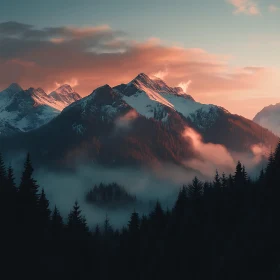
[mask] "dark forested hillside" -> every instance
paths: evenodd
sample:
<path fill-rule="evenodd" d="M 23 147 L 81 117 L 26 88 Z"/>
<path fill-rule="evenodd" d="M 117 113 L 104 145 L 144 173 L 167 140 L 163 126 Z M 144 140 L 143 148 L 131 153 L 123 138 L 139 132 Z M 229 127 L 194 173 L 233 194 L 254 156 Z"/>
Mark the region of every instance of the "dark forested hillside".
<path fill-rule="evenodd" d="M 86 192 L 86 201 L 91 204 L 94 204 L 100 206 L 112 208 L 124 207 L 136 203 L 136 196 L 134 196 L 128 193 L 125 189 L 125 188 L 116 183 L 107 184 L 107 185 L 101 183 L 97 186 L 96 184 L 87 194 Z"/>
<path fill-rule="evenodd" d="M 250 179 L 244 166 L 238 161 L 235 173 L 227 175 L 215 173 L 211 182 L 203 182 L 196 178 L 189 184 L 182 186 L 174 207 L 167 211 L 162 208 L 160 201 L 156 203 L 153 210 L 146 216 L 140 216 L 135 210 L 131 215 L 130 219 L 122 230 L 112 228 L 108 216 L 102 225 L 97 225 L 94 229 L 90 229 L 77 200 L 70 211 L 68 217 L 62 218 L 58 208 L 50 209 L 48 198 L 33 177 L 33 169 L 30 156 L 27 155 L 19 185 L 16 185 L 12 167 L 6 166 L 0 156 L 0 176 L 1 260 L 1 279 L 80 279 L 179 279 L 230 279 L 280 279 L 280 202 L 280 143 L 275 152 L 270 157 L 266 169 L 262 171 L 256 181 Z"/>

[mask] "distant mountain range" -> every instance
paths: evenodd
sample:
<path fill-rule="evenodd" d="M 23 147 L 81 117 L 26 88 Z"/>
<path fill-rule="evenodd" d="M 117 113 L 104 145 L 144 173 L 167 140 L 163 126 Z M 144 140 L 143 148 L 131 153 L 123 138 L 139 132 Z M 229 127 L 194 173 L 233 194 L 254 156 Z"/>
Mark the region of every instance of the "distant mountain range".
<path fill-rule="evenodd" d="M 280 136 L 280 103 L 276 103 L 278 104 L 268 106 L 263 108 L 259 113 L 257 113 L 253 120 L 255 122 L 264 127 L 268 129 L 277 135 Z"/>
<path fill-rule="evenodd" d="M 252 145 L 262 143 L 269 146 L 275 146 L 278 140 L 276 136 L 252 121 L 240 116 L 232 114 L 221 107 L 197 102 L 180 88 L 172 88 L 159 78 L 151 77 L 141 73 L 128 84 L 122 84 L 113 88 L 107 85 L 98 88 L 89 95 L 81 99 L 70 87 L 64 86 L 47 96 L 41 89 L 23 91 L 16 85 L 12 85 L 10 90 L 3 91 L 0 96 L 8 95 L 10 91 L 19 91 L 13 96 L 30 96 L 31 103 L 27 106 L 30 112 L 41 106 L 43 111 L 30 121 L 33 126 L 22 126 L 20 122 L 9 120 L 8 124 L 15 127 L 19 131 L 30 131 L 23 133 L 17 133 L 16 137 L 12 135 L 7 128 L 6 137 L 0 137 L 0 146 L 6 153 L 11 152 L 30 151 L 38 161 L 48 164 L 70 166 L 80 160 L 116 166 L 125 165 L 133 165 L 169 162 L 181 164 L 183 160 L 198 156 L 193 148 L 192 139 L 182 136 L 186 127 L 191 127 L 201 134 L 206 143 L 222 144 L 229 150 L 239 152 L 249 151 Z M 21 112 L 20 108 L 15 106 L 12 112 Z M 0 112 L 9 112 L 7 106 Z M 47 108 L 51 113 L 46 114 L 43 108 Z M 44 115 L 44 124 L 40 121 Z M 65 106 L 61 113 L 58 111 Z"/>
<path fill-rule="evenodd" d="M 47 123 L 55 117 L 67 106 L 82 98 L 68 85 L 63 85 L 48 95 L 40 88 L 31 88 L 24 90 L 17 84 L 11 84 L 9 87 L 0 93 L 0 135 L 5 136 L 20 132 L 26 132 L 37 128 Z"/>

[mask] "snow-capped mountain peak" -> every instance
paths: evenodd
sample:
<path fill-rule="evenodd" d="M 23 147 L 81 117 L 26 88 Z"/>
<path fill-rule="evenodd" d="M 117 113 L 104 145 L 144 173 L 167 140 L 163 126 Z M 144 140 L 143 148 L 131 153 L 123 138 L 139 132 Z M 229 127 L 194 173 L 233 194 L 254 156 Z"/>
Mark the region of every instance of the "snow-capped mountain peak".
<path fill-rule="evenodd" d="M 121 97 L 118 92 L 116 92 L 107 84 L 105 85 L 100 87 L 96 89 L 88 96 L 82 99 L 81 101 L 74 104 L 71 106 L 75 106 L 75 104 L 81 104 L 83 108 L 85 108 L 91 106 L 100 106 L 112 104 L 115 101 L 120 99 Z"/>
<path fill-rule="evenodd" d="M 25 132 L 39 127 L 47 123 L 58 115 L 59 115 L 62 110 L 77 100 L 81 99 L 78 93 L 74 92 L 72 88 L 68 85 L 64 85 L 60 87 L 49 96 L 41 87 L 37 88 L 31 87 L 25 91 L 17 84 L 13 82 L 7 89 L 0 93 L 0 135 L 7 135 L 21 131 Z"/>
<path fill-rule="evenodd" d="M 74 92 L 73 88 L 69 85 L 67 84 L 65 84 L 61 86 L 55 90 L 57 93 L 66 95 L 70 93 L 73 93 Z"/>
<path fill-rule="evenodd" d="M 148 89 L 164 92 L 172 92 L 172 90 L 171 88 L 167 86 L 165 82 L 159 78 L 155 77 L 151 78 L 147 75 L 143 73 L 140 73 L 137 77 L 132 80 L 128 85 L 133 85 L 140 89 L 145 88 L 150 88 Z"/>
<path fill-rule="evenodd" d="M 217 106 L 196 102 L 191 96 L 184 92 L 182 88 L 178 87 L 169 87 L 164 81 L 157 77 L 150 78 L 147 74 L 141 73 L 129 83 L 120 85 L 114 88 L 114 90 L 122 94 L 125 102 L 139 113 L 147 118 L 157 118 L 157 116 L 164 116 L 165 120 L 169 110 L 176 111 L 188 118 L 197 118 L 197 111 L 199 115 L 204 114 L 206 115 L 211 112 L 219 110 Z"/>
<path fill-rule="evenodd" d="M 29 89 L 25 91 L 25 93 L 31 95 L 31 96 L 40 97 L 48 98 L 48 96 L 45 91 L 41 88 L 31 88 L 33 87 L 29 88 Z"/>
<path fill-rule="evenodd" d="M 54 91 L 49 94 L 49 97 L 54 100 L 54 101 L 60 110 L 62 110 L 66 107 L 73 103 L 73 102 L 77 101 L 81 99 L 81 96 L 76 92 L 73 89 L 70 85 L 66 84 L 65 84 L 61 86 Z"/>

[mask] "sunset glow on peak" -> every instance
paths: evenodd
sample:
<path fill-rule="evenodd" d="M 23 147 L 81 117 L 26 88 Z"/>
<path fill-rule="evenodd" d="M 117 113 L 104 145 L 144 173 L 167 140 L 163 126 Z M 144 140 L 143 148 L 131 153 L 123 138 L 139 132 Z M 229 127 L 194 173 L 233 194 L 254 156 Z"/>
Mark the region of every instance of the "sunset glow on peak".
<path fill-rule="evenodd" d="M 251 118 L 266 105 L 279 102 L 280 63 L 276 59 L 277 54 L 275 46 L 280 42 L 279 33 L 275 30 L 273 22 L 277 20 L 278 12 L 277 2 L 266 5 L 266 1 L 244 0 L 213 0 L 217 12 L 215 20 L 212 19 L 212 9 L 207 11 L 201 6 L 194 4 L 193 13 L 204 15 L 199 28 L 194 28 L 192 15 L 180 18 L 187 28 L 172 20 L 182 10 L 189 14 L 187 3 L 191 0 L 184 1 L 177 0 L 181 8 L 174 7 L 168 28 L 162 33 L 163 20 L 158 17 L 158 27 L 151 25 L 149 14 L 141 25 L 145 31 L 137 32 L 140 22 L 135 21 L 130 25 L 123 25 L 121 20 L 110 17 L 113 7 L 106 6 L 107 14 L 102 14 L 102 21 L 87 17 L 87 10 L 83 14 L 83 20 L 78 16 L 71 21 L 62 14 L 58 24 L 47 21 L 37 22 L 35 18 L 22 21 L 20 17 L 0 22 L 0 41 L 1 45 L 0 60 L 0 89 L 5 89 L 11 82 L 18 82 L 26 88 L 31 86 L 44 88 L 48 93 L 64 83 L 69 84 L 83 96 L 90 94 L 94 89 L 106 83 L 113 86 L 131 81 L 137 74 L 143 72 L 163 80 L 171 87 L 180 87 L 202 103 L 213 103 L 222 106 L 235 113 Z M 261 23 L 269 17 L 271 18 L 271 26 L 268 39 L 263 40 L 264 30 Z M 162 0 L 158 13 L 164 15 L 167 7 Z M 137 5 L 132 3 L 126 7 L 131 7 L 133 16 Z M 154 2 L 149 7 L 151 11 L 157 7 Z M 85 0 L 85 8 L 91 9 Z M 252 23 L 256 27 L 247 28 Z M 213 32 L 206 31 L 211 27 Z"/>

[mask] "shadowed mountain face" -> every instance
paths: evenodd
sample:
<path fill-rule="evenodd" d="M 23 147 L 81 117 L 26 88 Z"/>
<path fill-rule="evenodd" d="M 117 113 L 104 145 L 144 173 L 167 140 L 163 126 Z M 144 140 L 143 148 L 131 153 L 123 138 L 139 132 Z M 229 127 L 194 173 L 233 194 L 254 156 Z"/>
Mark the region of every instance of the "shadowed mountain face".
<path fill-rule="evenodd" d="M 11 135 L 20 131 L 25 132 L 38 128 L 47 123 L 58 115 L 67 106 L 81 98 L 79 95 L 73 91 L 71 87 L 67 85 L 62 86 L 58 89 L 49 95 L 46 94 L 43 89 L 39 88 L 38 89 L 30 88 L 27 90 L 23 90 L 18 84 L 12 84 L 5 90 L 0 93 L 0 132 L 2 136 Z"/>
<path fill-rule="evenodd" d="M 111 166 L 159 164 L 163 162 L 168 162 L 179 164 L 183 161 L 197 156 L 191 139 L 183 136 L 186 127 L 192 127 L 203 136 L 205 142 L 221 144 L 230 150 L 240 152 L 249 151 L 251 146 L 263 141 L 265 145 L 276 145 L 277 137 L 253 122 L 242 117 L 231 114 L 223 108 L 213 105 L 200 104 L 181 89 L 168 87 L 164 82 L 157 78 L 153 80 L 144 74 L 140 74 L 132 81 L 126 85 L 121 85 L 114 88 L 106 85 L 97 89 L 90 95 L 73 103 L 67 107 L 55 118 L 45 125 L 35 130 L 12 137 L 4 137 L 0 140 L 0 144 L 4 152 L 30 151 L 37 161 L 55 166 L 72 166 L 78 161 L 95 162 Z"/>
<path fill-rule="evenodd" d="M 259 113 L 257 113 L 253 120 L 255 122 L 264 127 L 268 129 L 277 135 L 280 136 L 280 103 L 276 103 L 278 104 L 268 106 L 263 108 Z"/>

